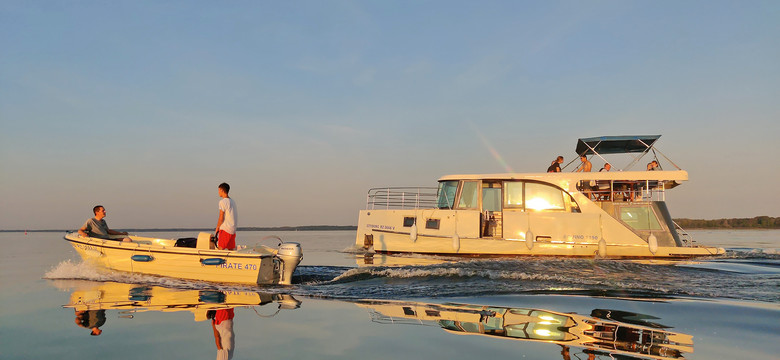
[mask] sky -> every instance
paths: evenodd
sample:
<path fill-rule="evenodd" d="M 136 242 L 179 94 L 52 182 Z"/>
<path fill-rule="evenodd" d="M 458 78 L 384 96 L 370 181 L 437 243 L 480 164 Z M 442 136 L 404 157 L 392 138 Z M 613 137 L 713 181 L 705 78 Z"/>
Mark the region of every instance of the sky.
<path fill-rule="evenodd" d="M 661 134 L 657 148 L 688 173 L 690 180 L 666 194 L 672 216 L 705 219 L 780 215 L 780 167 L 775 159 L 780 147 L 780 1 L 120 1 L 5 1 L 0 2 L 0 229 L 76 229 L 91 215 L 94 204 L 105 205 L 110 228 L 213 228 L 217 221 L 218 183 L 228 182 L 239 213 L 239 226 L 355 225 L 369 188 L 391 186 L 435 186 L 438 178 L 450 174 L 544 171 L 557 154 L 573 160 L 578 137 Z"/>

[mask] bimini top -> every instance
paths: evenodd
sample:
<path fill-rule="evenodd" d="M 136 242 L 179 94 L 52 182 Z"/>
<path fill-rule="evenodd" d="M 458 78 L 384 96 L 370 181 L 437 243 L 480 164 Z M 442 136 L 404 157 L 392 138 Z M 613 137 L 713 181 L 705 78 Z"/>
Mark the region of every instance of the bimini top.
<path fill-rule="evenodd" d="M 646 135 L 644 136 L 607 136 L 587 138 L 579 138 L 577 144 L 576 149 L 577 155 L 604 154 L 633 153 L 643 152 L 647 152 L 652 146 L 662 135 Z"/>

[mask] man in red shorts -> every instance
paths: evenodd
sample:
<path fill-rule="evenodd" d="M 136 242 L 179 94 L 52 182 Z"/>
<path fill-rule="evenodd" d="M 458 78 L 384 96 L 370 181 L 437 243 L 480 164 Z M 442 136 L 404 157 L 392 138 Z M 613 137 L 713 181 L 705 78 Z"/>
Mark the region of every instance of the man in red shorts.
<path fill-rule="evenodd" d="M 218 238 L 217 245 L 218 249 L 235 250 L 236 246 L 235 240 L 236 236 L 237 212 L 236 205 L 232 198 L 228 195 L 230 187 L 227 183 L 223 183 L 218 186 L 218 195 L 222 198 L 219 203 L 219 216 L 216 231 Z"/>

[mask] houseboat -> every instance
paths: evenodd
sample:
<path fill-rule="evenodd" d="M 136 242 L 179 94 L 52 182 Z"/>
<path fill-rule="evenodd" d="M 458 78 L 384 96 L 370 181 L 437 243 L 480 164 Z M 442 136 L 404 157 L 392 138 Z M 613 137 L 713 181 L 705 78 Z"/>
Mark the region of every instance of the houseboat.
<path fill-rule="evenodd" d="M 665 201 L 666 192 L 688 180 L 688 173 L 678 167 L 654 146 L 660 135 L 645 136 L 609 136 L 578 139 L 576 155 L 605 160 L 604 155 L 627 154 L 634 158 L 624 169 L 592 172 L 511 173 L 443 176 L 438 181 L 438 187 L 398 188 L 372 188 L 368 192 L 366 209 L 360 211 L 355 245 L 380 253 L 413 253 L 437 255 L 488 256 L 553 256 L 619 258 L 689 258 L 725 254 L 724 248 L 697 246 L 691 237 L 673 221 Z M 632 171 L 631 167 L 651 152 L 659 163 L 658 155 L 664 158 L 672 170 Z"/>

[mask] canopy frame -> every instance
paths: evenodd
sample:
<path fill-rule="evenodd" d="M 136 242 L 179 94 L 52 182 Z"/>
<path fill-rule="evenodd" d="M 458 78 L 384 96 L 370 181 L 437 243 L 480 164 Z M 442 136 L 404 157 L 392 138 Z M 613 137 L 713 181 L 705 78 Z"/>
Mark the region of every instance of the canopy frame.
<path fill-rule="evenodd" d="M 642 159 L 646 155 L 652 151 L 655 160 L 658 161 L 657 153 L 659 154 L 677 169 L 683 170 L 653 145 L 662 135 L 647 135 L 645 136 L 606 136 L 590 138 L 582 138 L 578 139 L 577 146 L 575 150 L 580 157 L 590 154 L 597 156 L 606 163 L 610 163 L 601 154 L 630 154 L 634 159 L 620 171 L 625 171 L 629 169 Z M 565 168 L 578 159 L 574 159 L 563 167 Z"/>

